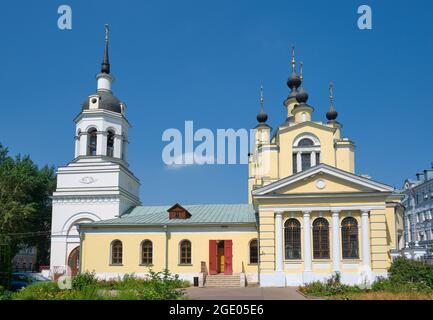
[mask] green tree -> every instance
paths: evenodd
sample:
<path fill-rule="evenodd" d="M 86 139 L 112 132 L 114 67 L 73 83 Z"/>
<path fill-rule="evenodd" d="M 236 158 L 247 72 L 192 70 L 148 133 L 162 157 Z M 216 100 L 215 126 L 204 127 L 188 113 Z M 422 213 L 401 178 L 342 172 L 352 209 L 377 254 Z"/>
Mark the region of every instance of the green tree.
<path fill-rule="evenodd" d="M 17 250 L 18 245 L 27 245 L 36 246 L 38 250 L 38 264 L 47 264 L 49 255 L 49 246 L 51 218 L 51 204 L 50 197 L 55 188 L 56 181 L 54 168 L 46 166 L 40 168 L 27 156 L 18 155 L 14 158 L 8 155 L 8 149 L 4 147 L 0 144 L 0 235 L 6 235 L 10 241 L 13 255 Z"/>

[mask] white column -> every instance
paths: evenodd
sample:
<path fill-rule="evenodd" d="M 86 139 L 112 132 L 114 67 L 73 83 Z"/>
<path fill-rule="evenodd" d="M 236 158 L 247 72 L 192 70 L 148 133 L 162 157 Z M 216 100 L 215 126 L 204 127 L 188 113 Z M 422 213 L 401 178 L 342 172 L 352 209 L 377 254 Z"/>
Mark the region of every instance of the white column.
<path fill-rule="evenodd" d="M 316 152 L 314 151 L 312 151 L 310 157 L 311 164 L 312 168 L 314 166 L 316 166 Z"/>
<path fill-rule="evenodd" d="M 129 143 L 127 139 L 125 138 L 123 141 L 122 145 L 123 149 L 123 160 L 126 161 L 127 161 L 128 153 L 128 145 Z"/>
<path fill-rule="evenodd" d="M 103 139 L 103 134 L 102 132 L 98 132 L 97 135 L 97 142 L 96 151 L 96 155 L 102 155 L 103 149 L 103 144 L 102 137 Z"/>
<path fill-rule="evenodd" d="M 340 226 L 339 215 L 339 211 L 332 211 L 332 253 L 333 267 L 333 271 L 340 271 L 340 262 L 341 258 L 340 247 Z"/>
<path fill-rule="evenodd" d="M 78 134 L 75 138 L 75 149 L 74 158 L 78 157 L 78 156 L 80 152 L 80 137 Z"/>
<path fill-rule="evenodd" d="M 275 264 L 275 268 L 276 272 L 282 272 L 283 270 L 283 250 L 282 221 L 282 212 L 276 212 L 275 215 L 275 257 L 276 261 Z"/>
<path fill-rule="evenodd" d="M 302 170 L 302 161 L 301 152 L 298 152 L 297 155 L 297 172 L 301 172 Z"/>
<path fill-rule="evenodd" d="M 82 133 L 80 137 L 80 144 L 79 142 L 80 148 L 79 155 L 84 156 L 88 155 L 87 154 L 88 135 L 87 133 L 86 133 Z"/>
<path fill-rule="evenodd" d="M 114 140 L 114 152 L 113 154 L 115 158 L 121 158 L 122 139 L 122 136 L 119 135 L 115 135 Z"/>
<path fill-rule="evenodd" d="M 304 250 L 303 254 L 304 266 L 304 272 L 311 272 L 312 270 L 311 248 L 311 232 L 310 215 L 311 211 L 304 211 L 303 214 L 303 218 L 304 240 Z"/>
<path fill-rule="evenodd" d="M 408 215 L 406 218 L 407 232 L 406 247 L 409 247 L 409 243 L 411 242 L 411 223 L 410 218 Z"/>
<path fill-rule="evenodd" d="M 364 210 L 362 212 L 361 210 L 361 215 L 362 247 L 362 263 L 364 267 L 370 269 L 371 267 L 370 246 L 369 225 L 369 212 Z"/>
<path fill-rule="evenodd" d="M 106 156 L 107 154 L 107 142 L 108 144 L 107 139 L 108 141 L 107 136 L 107 132 L 103 132 L 102 134 L 101 132 L 101 155 L 102 155 Z"/>

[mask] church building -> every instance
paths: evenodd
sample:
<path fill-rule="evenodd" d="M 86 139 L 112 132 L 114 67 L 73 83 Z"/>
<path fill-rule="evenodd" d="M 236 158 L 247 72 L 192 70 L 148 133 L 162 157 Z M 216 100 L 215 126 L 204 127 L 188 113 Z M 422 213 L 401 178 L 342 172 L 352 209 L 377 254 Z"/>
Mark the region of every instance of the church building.
<path fill-rule="evenodd" d="M 330 104 L 326 122 L 313 120 L 314 108 L 308 104 L 308 94 L 305 88 L 301 64 L 298 74 L 293 51 L 292 55 L 292 70 L 287 82 L 290 92 L 284 103 L 286 116 L 284 122 L 274 130 L 266 123 L 269 116 L 265 113 L 263 94 L 260 99 L 260 110 L 257 116 L 254 147 L 249 156 L 248 178 L 245 182 L 249 203 L 194 205 L 174 203 L 163 206 L 142 206 L 139 199 L 139 181 L 128 168 L 128 132 L 130 125 L 126 117 L 126 105 L 113 95 L 108 52 L 108 27 L 101 73 L 97 75 L 97 91 L 86 98 L 81 111 L 75 119 L 75 157 L 67 166 L 58 168 L 57 188 L 53 196 L 51 272 L 55 275 L 92 271 L 101 279 L 115 278 L 131 273 L 144 277 L 150 270 L 159 271 L 166 269 L 192 282 L 197 279 L 202 286 L 243 286 L 249 283 L 258 283 L 262 286 L 294 286 L 317 280 L 325 280 L 337 272 L 341 275 L 342 282 L 350 284 L 370 283 L 380 276 L 386 276 L 391 262 L 390 251 L 404 247 L 401 198 L 392 187 L 355 173 L 355 147 L 353 142 L 341 135 L 342 124 L 337 121 L 338 114 L 333 104 L 332 83 L 330 87 Z"/>

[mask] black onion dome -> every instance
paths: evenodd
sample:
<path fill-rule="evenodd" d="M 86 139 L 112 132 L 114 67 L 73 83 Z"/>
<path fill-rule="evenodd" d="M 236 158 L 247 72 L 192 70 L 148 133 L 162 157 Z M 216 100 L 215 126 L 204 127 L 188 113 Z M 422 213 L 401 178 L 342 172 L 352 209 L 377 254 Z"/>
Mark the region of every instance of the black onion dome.
<path fill-rule="evenodd" d="M 98 109 L 101 109 L 110 111 L 118 113 L 122 113 L 121 101 L 114 96 L 113 96 L 111 92 L 105 91 L 98 91 L 96 94 L 98 95 L 100 100 Z M 90 98 L 86 99 L 82 106 L 82 110 L 89 110 L 89 102 Z"/>
<path fill-rule="evenodd" d="M 289 77 L 287 81 L 287 86 L 291 89 L 293 90 L 295 87 L 296 89 L 301 85 L 301 81 L 302 82 L 300 78 L 296 73 L 297 72 L 292 71 L 292 72 Z"/>
<path fill-rule="evenodd" d="M 261 111 L 257 114 L 257 121 L 260 123 L 265 123 L 267 121 L 268 117 L 268 116 L 263 110 L 259 110 Z"/>
<path fill-rule="evenodd" d="M 326 113 L 326 117 L 329 121 L 333 121 L 337 119 L 338 113 L 335 109 L 331 107 L 331 109 Z"/>
<path fill-rule="evenodd" d="M 307 90 L 306 92 L 302 86 L 301 88 L 297 94 L 296 96 L 296 100 L 300 103 L 306 103 L 308 100 L 309 96 L 307 92 Z"/>

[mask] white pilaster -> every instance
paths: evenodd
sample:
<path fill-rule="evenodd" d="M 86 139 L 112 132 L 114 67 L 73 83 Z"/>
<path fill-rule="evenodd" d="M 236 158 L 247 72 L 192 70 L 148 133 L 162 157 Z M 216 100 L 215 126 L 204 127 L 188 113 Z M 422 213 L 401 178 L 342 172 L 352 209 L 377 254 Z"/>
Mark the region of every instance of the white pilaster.
<path fill-rule="evenodd" d="M 297 172 L 301 172 L 302 170 L 302 161 L 301 152 L 298 152 L 297 155 Z"/>
<path fill-rule="evenodd" d="M 361 218 L 362 240 L 362 263 L 365 268 L 371 269 L 370 239 L 369 232 L 369 212 L 367 211 L 361 211 Z"/>
<path fill-rule="evenodd" d="M 309 211 L 303 211 L 303 219 L 304 241 L 304 250 L 303 254 L 304 266 L 304 272 L 303 277 L 304 283 L 308 283 L 312 281 L 312 269 L 311 246 L 311 227 L 310 216 L 311 212 Z"/>
<path fill-rule="evenodd" d="M 340 249 L 340 226 L 339 215 L 339 211 L 332 211 L 332 253 L 333 267 L 333 271 L 336 272 L 340 271 L 340 262 L 341 258 Z"/>
<path fill-rule="evenodd" d="M 282 212 L 276 212 L 275 215 L 275 256 L 276 260 L 275 265 L 275 271 L 278 272 L 282 272 L 283 270 L 283 248 L 282 223 Z"/>

